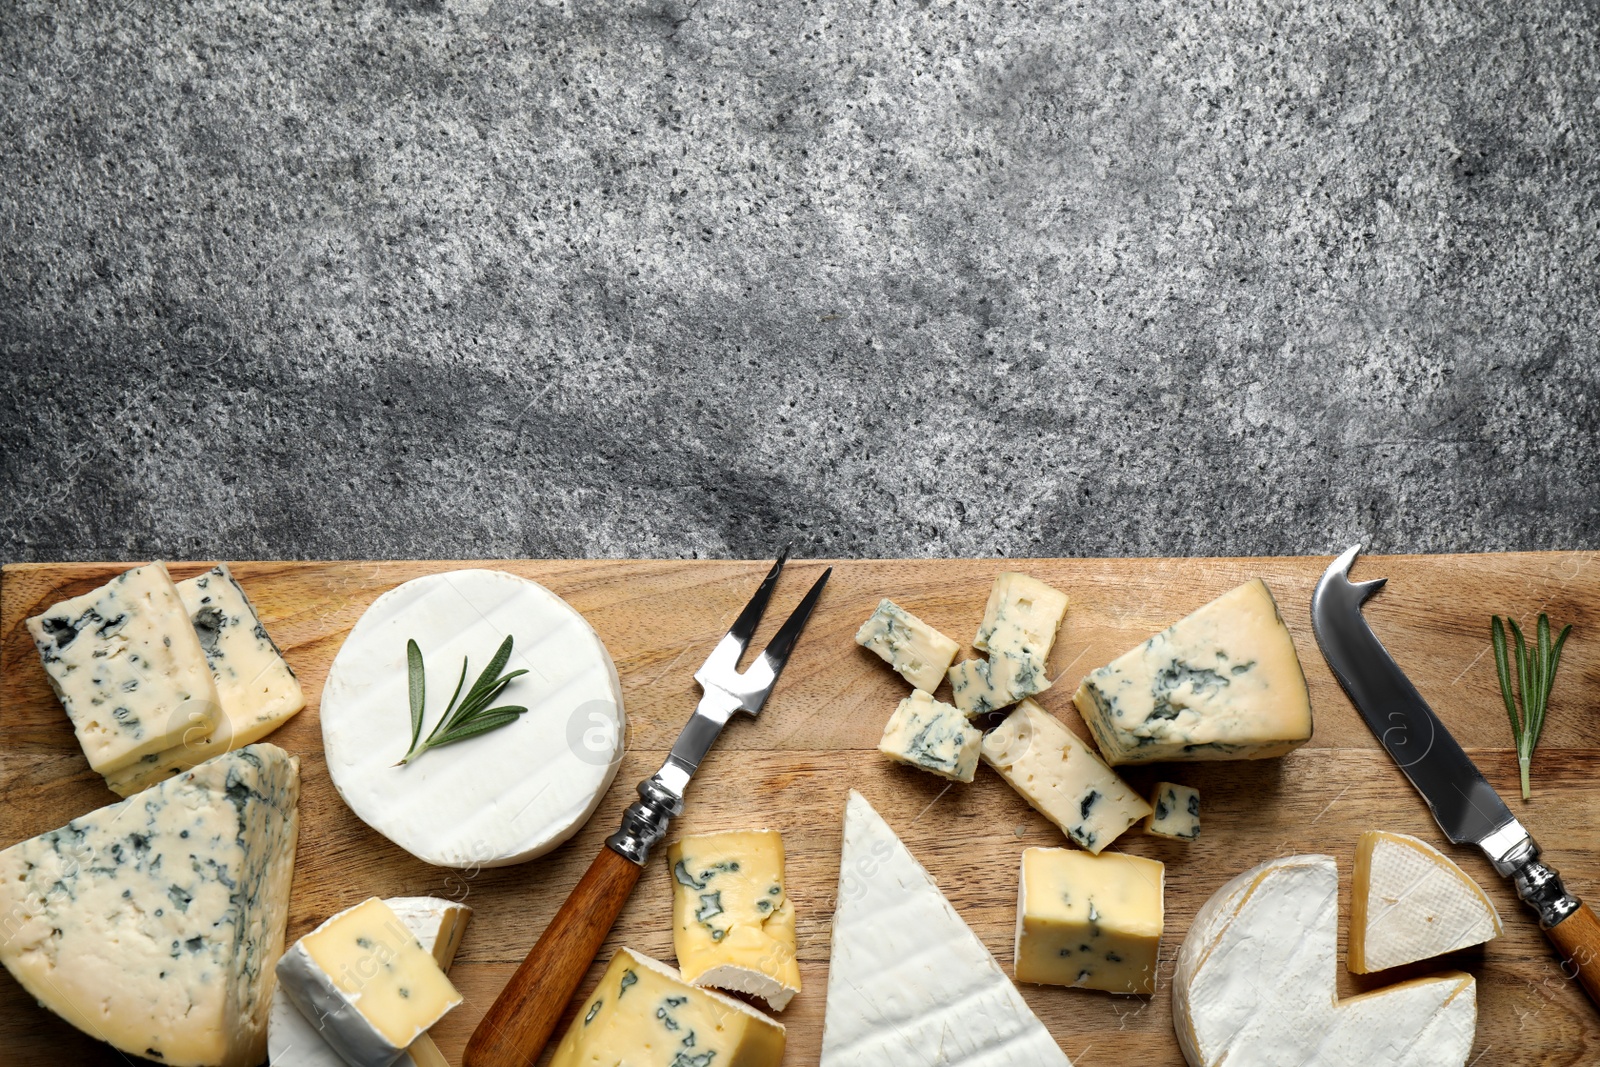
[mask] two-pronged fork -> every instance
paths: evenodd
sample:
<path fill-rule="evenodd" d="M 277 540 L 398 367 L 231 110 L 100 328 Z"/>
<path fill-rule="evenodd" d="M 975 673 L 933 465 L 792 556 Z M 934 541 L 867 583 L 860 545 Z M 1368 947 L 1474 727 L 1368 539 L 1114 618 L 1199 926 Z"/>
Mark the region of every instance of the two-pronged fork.
<path fill-rule="evenodd" d="M 681 813 L 688 782 L 730 718 L 740 710 L 754 716 L 760 713 L 832 571 L 825 571 L 755 661 L 742 673 L 737 668 L 769 601 L 787 558 L 787 550 L 774 564 L 758 590 L 695 675 L 704 694 L 661 769 L 636 787 L 640 798 L 625 811 L 620 830 L 609 839 L 474 1032 L 465 1051 L 465 1067 L 524 1067 L 537 1061 L 567 1005 L 639 879 L 651 848 L 665 836 L 670 820 Z"/>

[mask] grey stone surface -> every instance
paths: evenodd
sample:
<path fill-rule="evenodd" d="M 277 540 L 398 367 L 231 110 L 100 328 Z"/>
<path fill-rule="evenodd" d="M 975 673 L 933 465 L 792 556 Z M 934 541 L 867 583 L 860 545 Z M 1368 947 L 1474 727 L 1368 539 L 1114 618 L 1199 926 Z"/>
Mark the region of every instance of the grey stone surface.
<path fill-rule="evenodd" d="M 300 3 L 10 0 L 0 5 L 0 547 L 1 559 L 767 555 L 789 539 L 803 555 L 1319 553 L 1363 537 L 1379 552 L 1600 547 L 1600 7 L 1584 2 L 1373 4 L 1093 2 L 478 2 Z"/>

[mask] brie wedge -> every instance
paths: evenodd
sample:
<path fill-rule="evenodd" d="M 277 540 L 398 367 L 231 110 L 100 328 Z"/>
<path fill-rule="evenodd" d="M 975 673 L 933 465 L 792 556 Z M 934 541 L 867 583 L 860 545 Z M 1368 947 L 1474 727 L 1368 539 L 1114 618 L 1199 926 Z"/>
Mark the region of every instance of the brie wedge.
<path fill-rule="evenodd" d="M 1471 1053 L 1476 1027 L 1475 982 L 1469 974 L 1453 973 L 1409 981 L 1341 1001 L 1337 998 L 1338 875 L 1333 857 L 1311 855 L 1279 858 L 1247 871 L 1221 887 L 1200 909 L 1179 952 L 1173 983 L 1174 1022 L 1180 1046 L 1191 1067 L 1280 1067 L 1303 1064 L 1334 1067 L 1462 1067 Z"/>
<path fill-rule="evenodd" d="M 540 585 L 505 572 L 471 569 L 434 574 L 410 581 L 380 596 L 356 624 L 332 664 L 319 709 L 328 770 L 341 797 L 363 821 L 424 862 L 451 867 L 492 867 L 521 862 L 546 853 L 568 839 L 591 816 L 620 765 L 624 728 L 620 683 L 611 659 L 595 632 L 574 609 Z M 407 749 L 403 717 L 408 704 L 407 641 L 416 640 L 426 667 L 425 732 L 439 722 L 465 658 L 475 679 L 508 634 L 515 639 L 507 670 L 527 670 L 502 693 L 499 702 L 529 710 L 492 733 L 426 751 L 406 765 L 396 765 Z"/>
<path fill-rule="evenodd" d="M 860 794 L 851 790 L 847 804 L 839 886 L 833 924 L 821 1067 L 885 1067 L 898 1064 L 949 1067 L 1071 1067 L 1068 1059 L 984 946 L 885 822 Z"/>
<path fill-rule="evenodd" d="M 1380 971 L 1482 943 L 1499 936 L 1503 928 L 1497 910 L 1474 880 L 1435 848 L 1412 836 L 1371 830 L 1361 835 L 1357 847 L 1348 958 L 1348 969 L 1355 974 Z"/>

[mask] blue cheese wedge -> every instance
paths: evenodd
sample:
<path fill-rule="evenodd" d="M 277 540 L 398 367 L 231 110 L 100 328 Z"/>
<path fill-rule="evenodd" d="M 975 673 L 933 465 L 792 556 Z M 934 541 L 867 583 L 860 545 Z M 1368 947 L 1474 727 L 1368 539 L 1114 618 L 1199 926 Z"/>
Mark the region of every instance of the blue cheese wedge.
<path fill-rule="evenodd" d="M 1164 781 L 1156 784 L 1151 803 L 1154 812 L 1146 819 L 1144 829 L 1148 834 L 1188 841 L 1197 840 L 1200 830 L 1200 799 L 1198 789 Z"/>
<path fill-rule="evenodd" d="M 801 981 L 796 952 L 796 921 L 793 906 L 784 892 L 785 858 L 781 835 L 771 829 L 685 836 L 670 847 L 667 858 L 674 880 L 674 945 L 683 980 L 697 987 L 709 986 L 763 997 L 774 1011 L 781 1011 L 800 989 Z"/>
<path fill-rule="evenodd" d="M 210 735 L 219 719 L 217 687 L 180 597 L 163 563 L 156 562 L 127 571 L 98 589 L 60 603 L 26 622 L 49 678 L 65 708 L 91 767 L 105 776 L 152 755 Z"/>
<path fill-rule="evenodd" d="M 981 758 L 1002 776 L 1024 799 L 1081 847 L 1098 854 L 1131 826 L 1151 814 L 1152 808 L 1111 770 L 1085 742 L 1031 699 L 1022 701 L 1002 723 L 982 740 Z"/>
<path fill-rule="evenodd" d="M 399 897 L 385 899 L 385 903 L 424 949 L 431 954 L 440 967 L 448 973 L 463 937 L 473 909 L 459 902 L 433 897 Z M 346 1062 L 323 1037 L 318 1027 L 293 1006 L 280 986 L 273 994 L 268 1041 L 268 1053 L 272 1067 L 346 1067 Z M 393 1067 L 438 1067 L 447 1063 L 429 1036 L 425 1034 L 416 1039 L 394 1062 Z"/>
<path fill-rule="evenodd" d="M 547 1067 L 754 1067 L 780 1067 L 785 1049 L 785 1028 L 750 1006 L 717 992 L 688 985 L 675 969 L 625 947 L 616 953 L 592 995 L 582 1004 Z"/>
<path fill-rule="evenodd" d="M 374 897 L 335 915 L 295 943 L 276 964 L 277 979 L 290 1002 L 318 1027 L 323 1038 L 353 1067 L 390 1067 L 399 1056 L 462 999 L 435 958 L 384 900 Z"/>
<path fill-rule="evenodd" d="M 268 743 L 225 754 L 134 798 L 91 812 L 56 830 L 0 851 L 0 960 L 30 995 L 75 1026 L 129 1055 L 172 1065 L 255 1067 L 265 1059 L 274 966 L 282 950 L 297 838 L 298 760 Z"/>
<path fill-rule="evenodd" d="M 899 704 L 887 723 L 878 750 L 892 760 L 919 768 L 949 780 L 970 783 L 974 780 L 983 735 L 957 707 L 938 701 L 924 691 L 917 690 Z"/>
<path fill-rule="evenodd" d="M 857 643 L 877 654 L 915 688 L 931 692 L 935 691 L 959 648 L 957 643 L 888 599 L 882 599 L 873 614 L 862 624 L 855 637 Z"/>
<path fill-rule="evenodd" d="M 1254 759 L 1281 756 L 1305 743 L 1312 735 L 1312 716 L 1305 679 L 1290 635 L 1264 582 L 1257 578 L 1230 591 L 1083 679 L 1073 700 L 1108 762 L 1113 765 L 1176 760 Z"/>
<path fill-rule="evenodd" d="M 175 585 L 215 681 L 221 714 L 216 729 L 206 738 L 189 738 L 174 748 L 145 756 L 137 762 L 106 776 L 108 788 L 124 797 L 221 753 L 262 739 L 305 706 L 304 691 L 225 563 Z"/>
<path fill-rule="evenodd" d="M 1156 860 L 1114 853 L 1092 855 L 1069 849 L 1031 848 L 1024 850 L 1021 867 L 1015 947 L 1015 970 L 1017 981 L 1094 989 L 1115 994 L 1154 994 L 1164 917 L 1164 865 Z"/>

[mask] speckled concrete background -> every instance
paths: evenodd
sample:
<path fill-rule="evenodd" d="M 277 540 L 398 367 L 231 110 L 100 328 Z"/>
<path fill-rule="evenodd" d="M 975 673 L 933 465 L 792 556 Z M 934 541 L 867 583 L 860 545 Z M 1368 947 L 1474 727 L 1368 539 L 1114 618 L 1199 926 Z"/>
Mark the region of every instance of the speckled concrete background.
<path fill-rule="evenodd" d="M 1600 546 L 1600 6 L 1587 2 L 1335 4 L 1078 0 L 1061 4 L 720 2 L 61 3 L 0 3 L 0 558 L 766 555 L 789 539 L 803 555 L 1320 553 L 1364 536 L 1380 552 Z"/>

